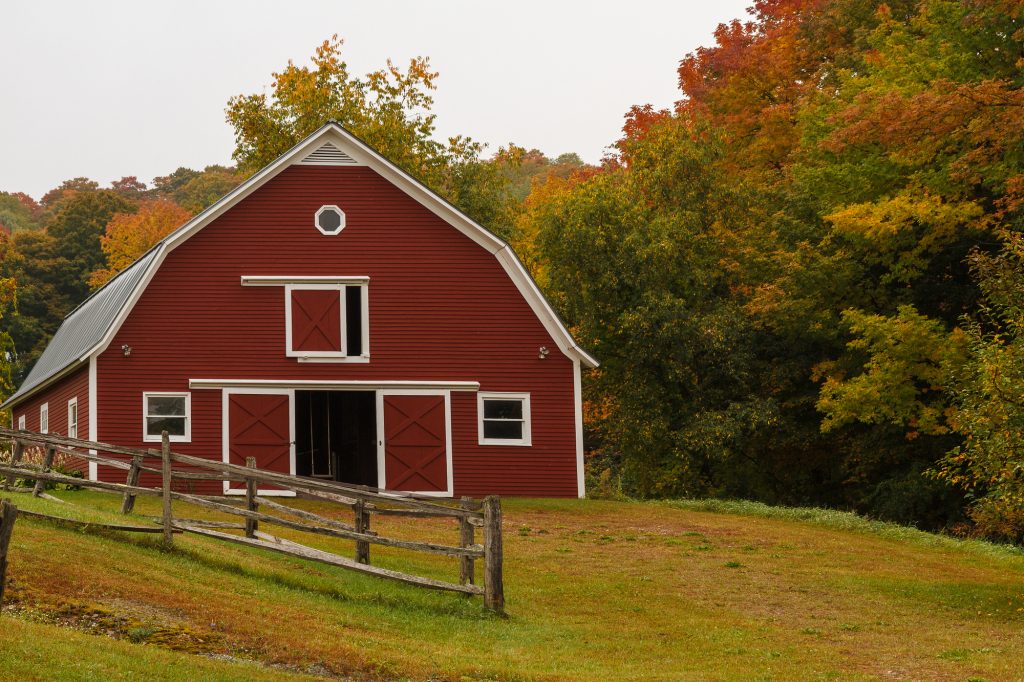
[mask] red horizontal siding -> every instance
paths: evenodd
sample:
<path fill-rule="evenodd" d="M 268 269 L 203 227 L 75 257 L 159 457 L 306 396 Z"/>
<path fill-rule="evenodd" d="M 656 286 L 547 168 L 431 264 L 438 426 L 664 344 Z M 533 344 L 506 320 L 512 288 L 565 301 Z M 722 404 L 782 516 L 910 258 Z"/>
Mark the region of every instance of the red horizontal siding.
<path fill-rule="evenodd" d="M 67 436 L 68 422 L 68 402 L 73 398 L 77 398 L 78 412 L 78 436 L 84 439 L 88 438 L 89 409 L 88 364 L 83 364 L 82 368 L 61 379 L 26 401 L 13 407 L 13 425 L 15 429 L 22 414 L 26 417 L 26 429 L 38 432 L 40 427 L 40 408 L 44 403 L 48 404 L 49 422 L 48 432 Z M 74 458 L 61 458 L 62 465 L 87 475 L 87 460 Z"/>
<path fill-rule="evenodd" d="M 452 401 L 453 454 L 455 495 L 505 494 L 571 496 L 577 494 L 572 362 L 564 357 L 495 257 L 367 168 L 292 166 L 170 253 L 109 348 L 98 360 L 99 439 L 126 445 L 142 445 L 142 391 L 187 391 L 189 378 L 479 381 L 483 391 L 518 391 L 531 393 L 533 447 L 477 446 L 476 394 L 454 393 Z M 369 364 L 300 363 L 285 356 L 285 298 L 281 287 L 242 287 L 242 275 L 369 276 Z M 178 446 L 181 451 L 218 459 L 222 456 L 220 390 L 193 390 L 193 442 Z M 337 236 L 321 235 L 312 218 L 322 205 L 337 205 L 346 212 L 346 228 Z M 546 360 L 537 358 L 540 345 L 554 350 Z M 121 344 L 132 346 L 131 357 L 122 357 Z"/>

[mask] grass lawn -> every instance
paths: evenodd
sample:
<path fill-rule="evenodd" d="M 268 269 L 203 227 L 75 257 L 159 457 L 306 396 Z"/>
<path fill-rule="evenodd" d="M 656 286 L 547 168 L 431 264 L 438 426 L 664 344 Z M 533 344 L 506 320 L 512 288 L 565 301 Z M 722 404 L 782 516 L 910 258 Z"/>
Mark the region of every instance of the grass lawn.
<path fill-rule="evenodd" d="M 177 536 L 174 552 L 161 551 L 152 537 L 61 528 L 40 520 L 20 519 L 14 533 L 0 643 L 0 678 L 30 679 L 33 667 L 63 679 L 117 679 L 115 671 L 160 669 L 161 679 L 271 679 L 290 671 L 365 679 L 648 680 L 1015 680 L 1024 679 L 1024 553 L 980 542 L 962 542 L 828 511 L 777 509 L 749 503 L 692 502 L 646 503 L 506 499 L 504 503 L 507 620 L 484 611 L 480 599 L 427 591 L 263 551 L 192 536 Z M 84 509 L 117 510 L 119 497 L 78 491 L 57 493 L 77 506 L 13 496 L 20 507 L 81 518 L 124 522 L 124 517 Z M 456 560 L 372 546 L 373 563 L 455 580 Z M 454 541 L 454 523 L 375 518 L 375 529 L 391 536 Z M 351 556 L 353 543 L 273 529 L 276 534 Z M 158 514 L 159 500 L 139 497 L 136 514 Z M 218 516 L 175 503 L 176 514 L 208 518 Z M 65 668 L 51 668 L 50 653 L 59 653 Z M 328 507 L 304 501 L 303 507 L 322 511 Z"/>

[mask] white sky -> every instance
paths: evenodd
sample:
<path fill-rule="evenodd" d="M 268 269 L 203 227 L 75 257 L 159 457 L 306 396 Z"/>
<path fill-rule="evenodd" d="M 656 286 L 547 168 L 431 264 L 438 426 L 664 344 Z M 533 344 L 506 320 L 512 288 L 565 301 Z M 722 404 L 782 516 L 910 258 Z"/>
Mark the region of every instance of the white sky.
<path fill-rule="evenodd" d="M 717 23 L 743 17 L 751 0 L 664 0 L 574 1 L 549 0 L 459 1 L 240 0 L 88 1 L 4 0 L 0 31 L 0 67 L 4 76 L 0 101 L 0 191 L 25 191 L 37 198 L 66 179 L 84 175 L 104 184 L 128 174 L 147 182 L 180 166 L 200 168 L 213 163 L 229 164 L 234 138 L 222 112 L 230 95 L 268 90 L 272 73 L 291 59 L 306 64 L 316 45 L 335 32 L 345 39 L 345 57 L 353 74 L 362 75 L 383 66 L 388 57 L 403 65 L 413 56 L 427 56 L 440 75 L 434 95 L 438 137 L 462 133 L 489 144 L 488 154 L 509 141 L 553 155 L 573 151 L 594 162 L 619 135 L 625 113 L 632 104 L 668 106 L 680 97 L 675 73 L 679 59 L 698 46 L 710 44 Z"/>

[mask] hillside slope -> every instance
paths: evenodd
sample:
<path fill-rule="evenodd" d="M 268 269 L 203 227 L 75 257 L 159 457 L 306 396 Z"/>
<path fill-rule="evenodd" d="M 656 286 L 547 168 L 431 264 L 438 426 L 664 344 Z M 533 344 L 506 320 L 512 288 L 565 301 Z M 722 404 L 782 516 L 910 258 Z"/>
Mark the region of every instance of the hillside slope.
<path fill-rule="evenodd" d="M 1024 554 L 979 542 L 961 542 L 829 512 L 773 509 L 750 504 L 505 500 L 506 592 L 510 617 L 504 621 L 484 611 L 478 599 L 428 592 L 286 557 L 196 537 L 177 537 L 175 551 L 161 551 L 152 540 L 112 533 L 74 531 L 34 519 L 19 519 L 14 535 L 0 654 L 0 679 L 52 679 L 49 654 L 60 652 L 62 679 L 107 679 L 102 671 L 159 666 L 164 679 L 271 679 L 288 671 L 360 679 L 742 680 L 873 679 L 1024 679 Z M 451 579 L 457 570 L 450 558 L 416 558 L 374 546 L 374 563 L 411 568 Z M 61 492 L 76 505 L 59 511 L 89 517 L 83 507 L 115 509 L 119 499 L 97 493 Z M 55 512 L 61 505 L 20 495 L 12 499 L 23 507 Z M 380 526 L 413 537 L 409 520 L 384 519 Z M 317 545 L 350 554 L 352 545 L 327 539 Z M 138 514 L 156 514 L 155 501 L 139 500 Z M 451 528 L 436 527 L 436 537 L 450 537 Z M 106 635 L 88 637 L 68 628 Z"/>

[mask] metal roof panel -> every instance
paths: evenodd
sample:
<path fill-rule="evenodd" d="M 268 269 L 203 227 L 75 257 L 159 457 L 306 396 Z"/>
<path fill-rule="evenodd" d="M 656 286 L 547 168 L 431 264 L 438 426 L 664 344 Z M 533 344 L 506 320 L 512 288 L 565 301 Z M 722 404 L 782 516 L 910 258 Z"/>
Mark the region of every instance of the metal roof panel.
<path fill-rule="evenodd" d="M 102 288 L 93 294 L 67 316 L 17 392 L 5 401 L 5 405 L 20 398 L 78 361 L 101 341 L 113 323 L 115 319 L 154 261 L 159 248 L 154 248 L 116 276 Z"/>

